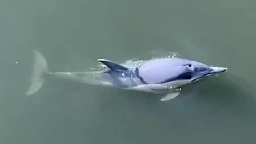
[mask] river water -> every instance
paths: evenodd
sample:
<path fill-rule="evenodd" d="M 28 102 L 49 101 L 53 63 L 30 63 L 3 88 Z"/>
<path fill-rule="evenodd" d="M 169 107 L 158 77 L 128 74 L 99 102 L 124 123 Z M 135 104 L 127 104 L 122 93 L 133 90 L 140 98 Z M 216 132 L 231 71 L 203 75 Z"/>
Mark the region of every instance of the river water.
<path fill-rule="evenodd" d="M 77 0 L 73 1 L 63 0 L 1 0 L 0 5 L 0 126 L 0 144 L 7 144 L 100 144 L 104 143 L 109 144 L 164 144 L 168 143 L 181 144 L 228 144 L 255 143 L 256 127 L 255 63 L 256 16 L 255 1 L 247 0 L 242 1 L 234 0 L 161 0 L 157 1 L 149 0 Z M 209 79 L 187 88 L 179 98 L 166 102 L 160 102 L 158 97 L 142 93 L 90 86 L 59 79 L 48 79 L 42 88 L 32 96 L 26 96 L 25 93 L 29 85 L 33 62 L 33 50 L 39 51 L 46 57 L 50 71 L 81 71 L 95 66 L 97 58 L 104 58 L 119 62 L 148 55 L 160 55 L 173 52 L 189 58 L 210 64 L 228 67 L 228 72 L 220 76 Z"/>

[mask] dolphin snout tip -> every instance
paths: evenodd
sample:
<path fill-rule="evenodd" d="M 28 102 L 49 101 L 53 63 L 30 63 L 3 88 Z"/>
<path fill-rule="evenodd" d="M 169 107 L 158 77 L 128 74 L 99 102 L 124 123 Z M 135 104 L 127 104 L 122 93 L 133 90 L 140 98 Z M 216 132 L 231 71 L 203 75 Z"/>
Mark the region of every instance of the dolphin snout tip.
<path fill-rule="evenodd" d="M 212 73 L 221 73 L 227 71 L 229 69 L 226 67 L 211 67 L 212 69 Z"/>

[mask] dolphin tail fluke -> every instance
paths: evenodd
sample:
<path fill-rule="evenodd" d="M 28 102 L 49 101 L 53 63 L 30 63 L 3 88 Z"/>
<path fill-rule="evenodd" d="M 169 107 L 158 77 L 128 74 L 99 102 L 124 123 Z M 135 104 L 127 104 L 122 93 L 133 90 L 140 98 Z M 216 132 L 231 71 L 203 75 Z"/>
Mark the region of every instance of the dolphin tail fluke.
<path fill-rule="evenodd" d="M 39 52 L 38 51 L 34 51 L 34 61 L 33 66 L 32 73 L 30 78 L 29 87 L 26 93 L 27 96 L 29 96 L 37 92 L 43 85 L 45 81 L 45 75 L 47 74 L 48 70 L 48 65 L 46 60 L 43 55 Z"/>

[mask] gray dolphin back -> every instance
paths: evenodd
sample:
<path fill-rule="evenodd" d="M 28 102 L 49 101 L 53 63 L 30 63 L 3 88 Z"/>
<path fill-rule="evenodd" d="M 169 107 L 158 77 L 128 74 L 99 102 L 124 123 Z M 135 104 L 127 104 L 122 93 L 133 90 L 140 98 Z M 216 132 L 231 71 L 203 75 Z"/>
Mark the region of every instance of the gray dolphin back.
<path fill-rule="evenodd" d="M 176 80 L 181 79 L 190 79 L 191 77 L 191 72 L 189 68 L 190 64 L 190 61 L 185 59 L 175 58 L 162 58 L 164 59 L 160 59 L 152 60 L 146 63 L 138 68 L 139 74 L 143 79 L 145 82 L 153 84 L 158 84 Z"/>

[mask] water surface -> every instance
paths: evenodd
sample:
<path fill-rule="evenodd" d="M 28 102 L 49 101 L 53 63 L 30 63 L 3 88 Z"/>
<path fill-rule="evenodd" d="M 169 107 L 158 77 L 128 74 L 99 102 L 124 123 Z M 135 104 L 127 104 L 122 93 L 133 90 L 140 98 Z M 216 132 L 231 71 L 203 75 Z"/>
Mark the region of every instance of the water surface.
<path fill-rule="evenodd" d="M 47 0 L 43 1 L 35 0 L 1 0 L 0 5 L 0 63 L 1 67 L 0 76 L 0 144 L 68 144 L 73 143 L 100 144 L 104 143 L 113 144 L 129 144 L 133 143 L 146 144 L 163 144 L 167 143 L 188 144 L 230 144 L 255 143 L 256 125 L 256 97 L 255 93 L 256 79 L 254 71 L 256 28 L 255 6 L 256 2 L 248 0 L 241 1 L 235 0 L 219 0 L 215 1 L 205 0 L 162 0 L 158 1 L 148 0 L 133 1 L 123 0 L 78 0 L 74 1 L 62 0 Z M 229 67 L 229 71 L 223 75 L 187 88 L 181 97 L 164 103 L 159 101 L 159 97 L 152 96 L 144 93 L 131 92 L 83 85 L 58 79 L 48 79 L 43 88 L 34 95 L 29 97 L 25 95 L 32 68 L 33 50 L 38 50 L 46 57 L 51 71 L 82 71 L 96 65 L 96 59 L 103 58 L 121 62 L 136 57 L 142 57 L 151 53 L 163 53 L 176 52 L 183 56 L 210 64 Z"/>

